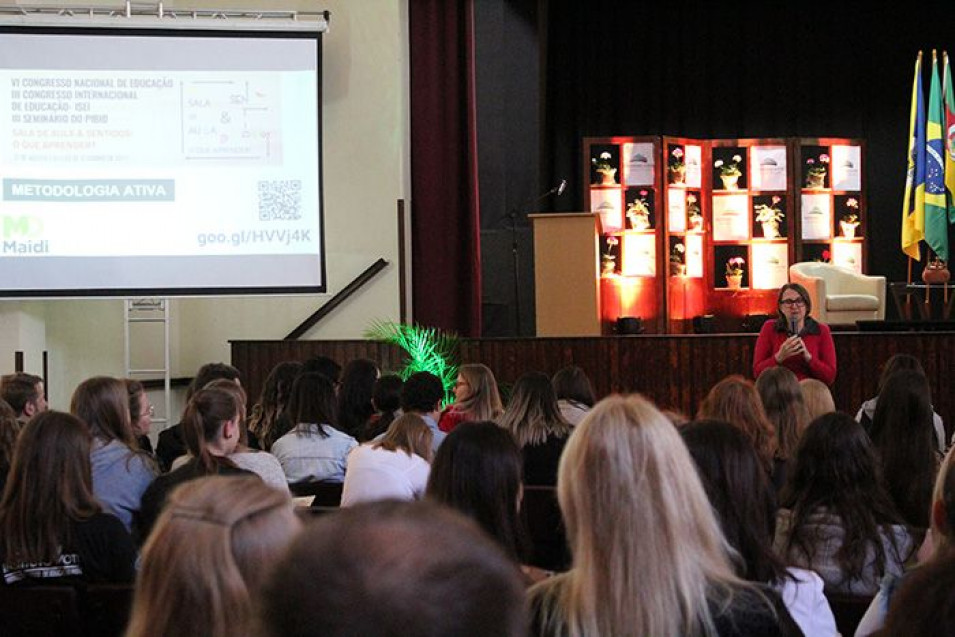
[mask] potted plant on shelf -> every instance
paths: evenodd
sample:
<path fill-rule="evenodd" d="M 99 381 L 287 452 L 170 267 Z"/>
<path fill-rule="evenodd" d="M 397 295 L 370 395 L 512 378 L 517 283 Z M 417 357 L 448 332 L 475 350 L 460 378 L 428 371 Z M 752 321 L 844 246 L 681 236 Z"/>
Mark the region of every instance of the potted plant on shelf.
<path fill-rule="evenodd" d="M 827 154 L 823 153 L 816 157 L 809 157 L 806 161 L 807 168 L 806 173 L 806 183 L 805 187 L 808 189 L 820 189 L 824 188 L 825 176 L 826 176 L 830 159 Z"/>
<path fill-rule="evenodd" d="M 650 228 L 650 210 L 645 198 L 649 192 L 642 189 L 639 193 L 639 198 L 629 204 L 626 213 L 628 219 L 633 230 L 646 230 Z"/>
<path fill-rule="evenodd" d="M 671 151 L 668 163 L 668 167 L 669 183 L 674 184 L 684 184 L 686 169 L 684 157 L 684 150 L 680 147 L 676 147 Z"/>
<path fill-rule="evenodd" d="M 616 256 L 612 251 L 614 246 L 618 245 L 618 239 L 612 235 L 607 237 L 606 241 L 607 247 L 607 251 L 602 254 L 602 276 L 609 276 L 614 274 L 616 269 Z"/>
<path fill-rule="evenodd" d="M 600 185 L 616 185 L 615 176 L 617 169 L 612 166 L 610 162 L 612 156 L 610 152 L 604 151 L 596 158 L 592 158 L 592 164 L 594 165 L 596 172 L 600 175 L 601 179 Z"/>
<path fill-rule="evenodd" d="M 765 239 L 775 239 L 780 236 L 779 227 L 780 222 L 784 219 L 785 215 L 778 206 L 781 201 L 781 197 L 772 195 L 771 204 L 758 204 L 753 207 L 756 212 L 756 221 L 761 224 L 763 235 Z"/>
<path fill-rule="evenodd" d="M 849 210 L 840 217 L 840 225 L 843 237 L 851 239 L 855 237 L 856 229 L 859 224 L 859 219 L 858 215 L 859 203 L 857 199 L 853 198 L 849 198 L 844 205 Z"/>
<path fill-rule="evenodd" d="M 690 229 L 693 232 L 703 232 L 703 218 L 697 197 L 691 193 L 687 195 L 687 203 L 686 207 Z"/>
<path fill-rule="evenodd" d="M 733 289 L 739 289 L 741 285 L 745 263 L 745 260 L 741 257 L 731 257 L 726 264 L 726 274 L 725 276 L 728 288 Z"/>
<path fill-rule="evenodd" d="M 729 162 L 724 162 L 721 158 L 714 163 L 714 167 L 720 168 L 720 177 L 723 183 L 724 190 L 738 190 L 738 181 L 742 173 L 738 165 L 743 161 L 741 155 L 734 155 Z"/>
<path fill-rule="evenodd" d="M 673 244 L 670 251 L 669 268 L 669 272 L 670 276 L 682 276 L 686 274 L 686 265 L 685 261 L 686 251 L 685 243 L 677 241 Z"/>

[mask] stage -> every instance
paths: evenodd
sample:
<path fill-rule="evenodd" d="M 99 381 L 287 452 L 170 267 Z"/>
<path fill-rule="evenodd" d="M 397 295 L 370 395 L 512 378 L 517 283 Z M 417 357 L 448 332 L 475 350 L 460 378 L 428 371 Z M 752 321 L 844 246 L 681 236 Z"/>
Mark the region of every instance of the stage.
<path fill-rule="evenodd" d="M 741 374 L 749 378 L 756 334 L 716 334 L 712 335 L 648 335 L 620 337 L 460 339 L 460 363 L 483 363 L 492 369 L 504 391 L 524 372 L 534 370 L 552 374 L 565 364 L 579 365 L 592 379 L 598 398 L 613 392 L 642 392 L 663 408 L 671 408 L 692 416 L 709 388 L 728 374 Z M 913 331 L 909 332 L 875 331 L 834 331 L 839 373 L 832 389 L 837 408 L 854 414 L 863 401 L 875 395 L 882 364 L 894 353 L 909 353 L 921 359 L 930 382 L 935 410 L 942 416 L 951 435 L 955 408 L 955 394 L 949 390 L 943 374 L 952 369 L 955 358 L 955 331 Z M 353 358 L 363 357 L 377 361 L 385 372 L 402 367 L 403 353 L 393 346 L 362 340 L 332 341 L 242 341 L 231 341 L 232 364 L 240 370 L 251 404 L 257 400 L 263 381 L 273 366 L 284 360 L 300 360 L 319 355 L 329 356 L 343 365 Z"/>

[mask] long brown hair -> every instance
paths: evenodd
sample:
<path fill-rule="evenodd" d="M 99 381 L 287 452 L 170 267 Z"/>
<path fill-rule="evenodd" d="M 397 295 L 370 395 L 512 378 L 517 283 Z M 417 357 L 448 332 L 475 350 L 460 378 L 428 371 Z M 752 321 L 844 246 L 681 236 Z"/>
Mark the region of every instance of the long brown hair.
<path fill-rule="evenodd" d="M 771 473 L 775 448 L 773 427 L 767 417 L 758 394 L 753 383 L 739 375 L 731 375 L 718 382 L 710 391 L 701 404 L 696 419 L 707 420 L 718 420 L 727 422 L 740 429 L 749 438 L 757 452 L 765 469 Z"/>
<path fill-rule="evenodd" d="M 173 492 L 143 550 L 142 567 L 137 580 L 131 617 L 125 637 L 144 637 L 154 635 L 206 635 L 212 637 L 227 637 L 248 634 L 256 596 L 267 575 L 301 526 L 288 496 L 250 476 L 234 477 L 213 476 L 188 482 Z"/>
<path fill-rule="evenodd" d="M 73 415 L 56 411 L 48 411 L 37 415 L 23 428 L 17 441 L 11 469 L 0 505 L 0 537 L 8 563 L 31 562 L 54 562 L 59 555 L 61 548 L 70 544 L 70 520 L 82 521 L 102 510 L 93 495 L 90 462 L 91 435 L 87 426 Z"/>
<path fill-rule="evenodd" d="M 570 434 L 571 428 L 561 415 L 550 379 L 545 374 L 538 372 L 528 372 L 520 377 L 515 384 L 506 409 L 499 421 L 500 426 L 510 431 L 520 447 L 543 444 L 551 437 L 564 438 Z"/>
<path fill-rule="evenodd" d="M 404 451 L 410 456 L 414 453 L 430 463 L 433 457 L 432 443 L 433 439 L 433 433 L 423 419 L 417 414 L 404 414 L 392 422 L 392 423 L 379 441 L 372 443 L 372 448 L 381 448 L 391 451 Z"/>
<path fill-rule="evenodd" d="M 0 479 L 4 479 L 10 469 L 15 446 L 19 434 L 23 426 L 21 422 L 17 419 L 15 410 L 5 401 L 0 398 Z"/>
<path fill-rule="evenodd" d="M 785 367 L 777 366 L 766 369 L 758 378 L 755 385 L 768 420 L 774 425 L 776 432 L 776 457 L 788 461 L 794 454 L 798 441 L 809 422 L 809 416 L 798 380 L 793 372 Z"/>
<path fill-rule="evenodd" d="M 105 443 L 117 440 L 134 450 L 139 449 L 131 423 L 127 390 L 123 381 L 112 377 L 98 376 L 85 380 L 76 387 L 71 399 L 70 411 L 89 426 L 94 437 Z"/>
<path fill-rule="evenodd" d="M 205 474 L 216 473 L 219 465 L 235 466 L 230 460 L 213 455 L 208 448 L 209 443 L 215 442 L 220 435 L 223 427 L 226 422 L 239 417 L 240 411 L 238 401 L 233 393 L 225 389 L 212 387 L 198 390 L 191 398 L 184 412 L 182 423 L 183 438 L 191 455 L 199 460 L 200 466 Z"/>
<path fill-rule="evenodd" d="M 468 384 L 471 389 L 471 394 L 461 402 L 455 404 L 455 408 L 470 415 L 468 420 L 481 421 L 498 419 L 503 413 L 503 406 L 494 374 L 488 367 L 482 364 L 466 364 L 459 367 L 458 373 Z"/>

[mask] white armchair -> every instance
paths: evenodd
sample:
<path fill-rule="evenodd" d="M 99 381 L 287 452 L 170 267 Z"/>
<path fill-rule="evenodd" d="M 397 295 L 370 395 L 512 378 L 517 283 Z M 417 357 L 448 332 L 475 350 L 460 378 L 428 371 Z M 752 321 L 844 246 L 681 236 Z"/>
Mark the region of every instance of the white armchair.
<path fill-rule="evenodd" d="M 883 320 L 885 315 L 886 295 L 886 279 L 882 276 L 861 275 L 850 270 L 829 264 L 817 262 L 804 262 L 791 265 L 789 271 L 791 282 L 800 284 L 808 291 L 812 304 L 812 314 L 818 321 L 831 325 L 854 325 L 857 320 Z"/>

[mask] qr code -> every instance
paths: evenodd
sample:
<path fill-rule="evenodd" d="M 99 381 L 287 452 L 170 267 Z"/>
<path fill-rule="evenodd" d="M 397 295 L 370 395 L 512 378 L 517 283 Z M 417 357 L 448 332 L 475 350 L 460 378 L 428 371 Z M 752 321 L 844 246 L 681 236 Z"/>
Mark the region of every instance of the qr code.
<path fill-rule="evenodd" d="M 260 221 L 281 220 L 295 220 L 301 218 L 302 180 L 273 180 L 271 181 L 259 181 L 258 185 L 259 203 L 259 217 Z"/>

